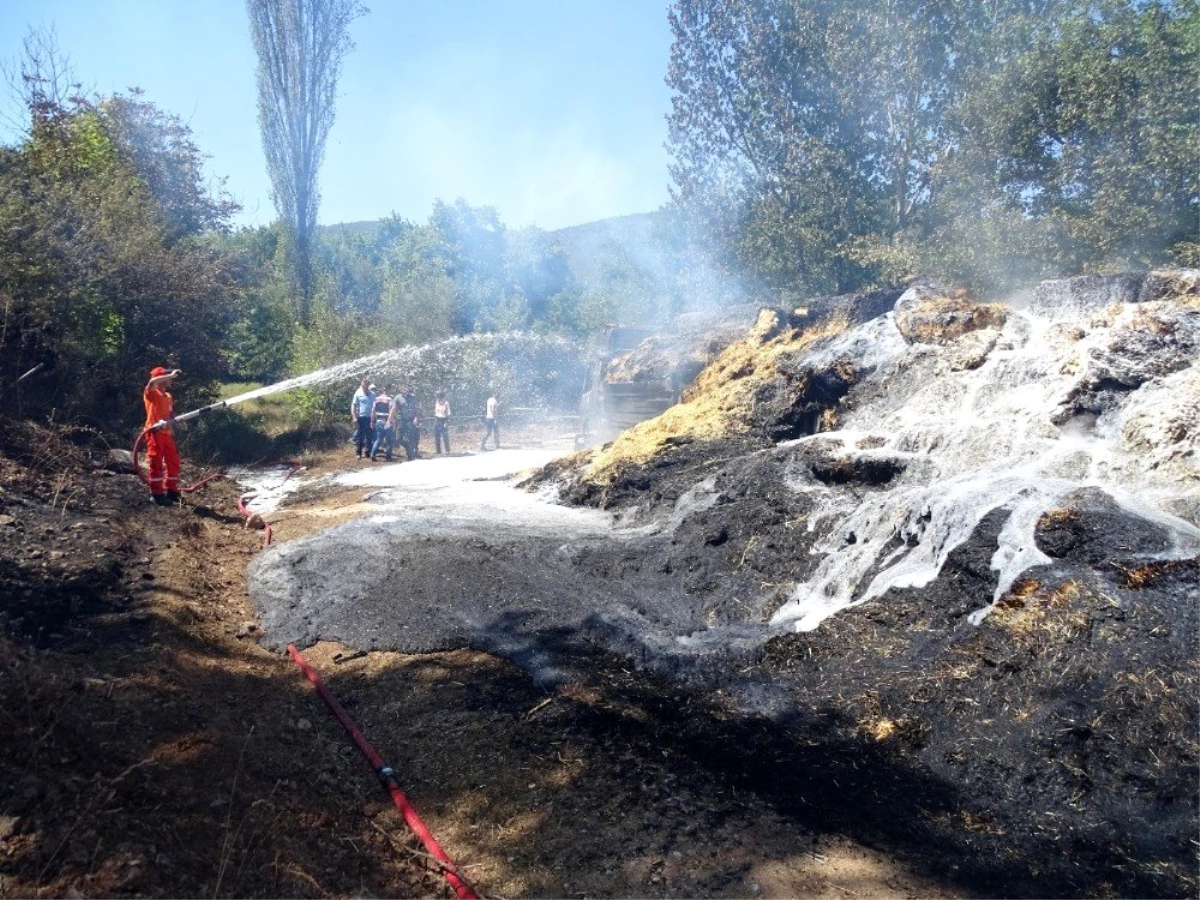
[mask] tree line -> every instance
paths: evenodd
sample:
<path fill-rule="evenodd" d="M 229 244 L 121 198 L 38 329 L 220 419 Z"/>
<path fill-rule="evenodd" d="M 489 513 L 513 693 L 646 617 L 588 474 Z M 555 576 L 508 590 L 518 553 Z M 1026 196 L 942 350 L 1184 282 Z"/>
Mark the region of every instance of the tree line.
<path fill-rule="evenodd" d="M 669 120 L 673 200 L 687 212 L 691 236 L 726 266 L 767 291 L 841 291 L 922 274 L 940 276 L 994 294 L 1040 278 L 1169 262 L 1197 264 L 1200 83 L 1196 78 L 1200 21 L 1195 0 L 1012 0 L 675 0 L 668 13 L 674 37 L 667 80 L 674 92 Z"/>
<path fill-rule="evenodd" d="M 149 367 L 166 362 L 188 374 L 179 388 L 188 407 L 210 403 L 221 380 L 268 382 L 390 348 L 430 343 L 464 334 L 522 331 L 581 338 L 610 321 L 664 321 L 671 315 L 671 295 L 616 242 L 591 248 L 598 266 L 586 283 L 574 275 L 562 244 L 539 228 L 508 229 L 494 208 L 438 201 L 423 224 L 396 217 L 358 226 L 313 228 L 306 300 L 298 287 L 295 236 L 283 219 L 269 226 L 234 229 L 229 222 L 239 207 L 204 178 L 204 158 L 185 123 L 133 93 L 100 98 L 52 95 L 48 86 L 30 91 L 27 129 L 16 145 L 0 148 L 0 408 L 11 414 L 50 415 L 103 428 L 134 426 L 141 417 L 140 390 Z M 327 415 L 330 403 L 309 404 L 299 414 Z"/>

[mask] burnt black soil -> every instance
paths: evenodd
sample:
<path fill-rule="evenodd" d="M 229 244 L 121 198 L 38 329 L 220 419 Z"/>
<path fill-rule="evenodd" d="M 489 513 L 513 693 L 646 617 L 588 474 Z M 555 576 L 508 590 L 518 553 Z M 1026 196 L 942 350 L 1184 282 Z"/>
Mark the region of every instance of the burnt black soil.
<path fill-rule="evenodd" d="M 863 813 L 858 825 L 941 845 L 978 890 L 1004 896 L 1194 896 L 1199 888 L 1197 859 L 1200 701 L 1200 560 L 1157 562 L 1170 537 L 1157 526 L 1126 513 L 1099 491 L 1083 490 L 1039 522 L 1037 542 L 1055 563 L 1031 570 L 978 628 L 966 616 L 990 603 L 996 575 L 989 565 L 1008 511 L 994 510 L 950 557 L 937 581 L 923 589 L 893 590 L 878 601 L 835 615 L 812 632 L 771 638 L 757 661 L 723 678 L 697 680 L 766 713 L 772 725 L 746 726 L 763 743 L 742 736 L 754 759 L 725 760 L 749 780 L 772 781 L 771 797 L 797 815 L 835 818 L 851 807 Z M 837 461 L 819 453 L 767 450 L 724 465 L 740 446 L 726 442 L 672 447 L 651 465 L 622 470 L 602 492 L 565 482 L 567 499 L 653 516 L 656 505 L 672 502 L 703 476 L 720 497 L 703 515 L 684 522 L 666 546 L 647 545 L 641 561 L 624 560 L 625 570 L 675 571 L 687 591 L 735 617 L 766 619 L 777 605 L 765 598 L 755 610 L 732 609 L 728 599 L 757 582 L 761 599 L 772 583 L 803 579 L 814 565 L 803 530 L 805 500 L 782 485 L 800 467 L 805 477 L 866 492 L 883 488 L 895 473 L 866 462 Z"/>
<path fill-rule="evenodd" d="M 95 436 L 0 423 L 0 894 L 6 896 L 248 897 L 447 896 L 447 885 L 411 836 L 370 771 L 288 658 L 261 649 L 244 590 L 244 566 L 260 552 L 262 532 L 246 529 L 235 512 L 236 488 L 218 480 L 173 508 L 156 507 L 134 476 L 107 465 L 107 448 Z M 771 723 L 749 724 L 725 705 L 632 669 L 623 659 L 580 648 L 580 678 L 548 692 L 511 663 L 470 651 L 409 656 L 375 653 L 340 665 L 340 646 L 320 645 L 308 655 L 374 744 L 397 769 L 411 801 L 484 896 L 827 896 L 841 887 L 887 896 L 970 896 L 973 886 L 948 875 L 941 854 L 903 843 L 880 853 L 847 840 L 847 827 L 813 819 L 812 831 L 771 801 L 774 760 L 787 766 L 792 743 L 773 744 Z M 185 464 L 185 481 L 206 474 Z"/>
<path fill-rule="evenodd" d="M 835 484 L 860 496 L 886 489 L 896 471 L 867 457 L 844 459 L 814 443 L 755 451 L 741 439 L 711 444 L 679 443 L 649 466 L 626 468 L 600 493 L 581 488 L 560 465 L 554 471 L 569 498 L 620 510 L 634 523 L 662 521 L 677 503 L 704 502 L 672 528 L 635 541 L 593 541 L 556 554 L 557 540 L 535 546 L 481 535 L 469 541 L 422 539 L 422 568 L 392 572 L 387 583 L 401 592 L 441 580 L 440 565 L 460 574 L 465 594 L 443 594 L 418 618 L 423 626 L 479 607 L 477 596 L 498 604 L 495 621 L 442 638 L 477 643 L 528 668 L 576 683 L 612 677 L 636 699 L 642 716 L 620 723 L 733 779 L 804 829 L 828 828 L 920 856 L 937 846 L 940 866 L 971 891 L 994 896 L 1190 896 L 1197 891 L 1198 696 L 1196 560 L 1156 562 L 1166 537 L 1157 527 L 1124 513 L 1099 492 L 1082 491 L 1039 523 L 1038 542 L 1054 563 L 1029 571 L 979 627 L 967 617 L 991 603 L 996 575 L 990 564 L 1008 510 L 993 510 L 927 588 L 900 590 L 834 616 L 810 633 L 777 635 L 763 643 L 764 623 L 818 562 L 806 524 L 810 501 L 786 485 L 796 479 Z M 343 615 L 347 641 L 407 649 L 394 624 L 373 619 L 369 601 Z M 710 652 L 678 653 L 670 635 L 687 632 L 701 622 L 723 635 Z M 314 610 L 308 641 L 325 632 Z M 305 579 L 331 564 L 317 560 Z"/>
<path fill-rule="evenodd" d="M 877 763 L 852 764 L 859 779 L 826 770 L 796 794 L 810 799 L 818 784 L 851 784 L 852 799 L 904 833 L 933 835 L 964 852 L 966 866 L 988 881 L 990 871 L 1006 871 L 1006 893 L 1036 895 L 1193 896 L 1200 891 L 1200 699 L 1196 693 L 1200 671 L 1200 562 L 1150 563 L 1171 545 L 1168 533 L 1128 514 L 1098 491 L 1081 491 L 1038 523 L 1038 545 L 1056 564 L 1032 570 L 980 627 L 966 623 L 968 614 L 990 604 L 996 576 L 989 563 L 1008 511 L 994 510 L 950 557 L 938 581 L 923 589 L 894 590 L 882 599 L 835 616 L 810 633 L 774 636 L 759 660 L 726 682 L 724 690 L 770 712 L 780 741 L 820 745 L 853 759 L 865 749 L 889 757 L 888 773 L 907 772 L 892 785 L 876 785 L 866 772 L 881 772 Z M 869 459 L 767 450 L 725 465 L 738 448 L 726 442 L 673 447 L 649 466 L 623 469 L 602 492 L 567 483 L 566 499 L 654 515 L 652 509 L 685 494 L 695 475 L 708 476 L 720 498 L 705 513 L 682 524 L 666 548 L 648 547 L 643 566 L 678 571 L 686 589 L 723 611 L 736 588 L 802 580 L 816 563 L 794 523 L 804 521 L 805 501 L 782 484 L 795 476 L 870 492 L 888 484 L 897 471 Z M 761 592 L 757 613 L 767 617 L 776 604 Z M 924 810 L 919 822 L 907 820 L 906 803 Z M 821 763 L 809 760 L 798 771 L 821 773 Z M 763 768 L 738 764 L 751 780 Z M 775 747 L 762 758 L 798 754 Z"/>
<path fill-rule="evenodd" d="M 1197 561 L 1148 562 L 1140 545 L 1154 538 L 1097 496 L 1083 495 L 1039 525 L 1039 543 L 1056 563 L 1030 573 L 978 629 L 964 617 L 990 600 L 994 577 L 988 563 L 1005 511 L 988 516 L 930 589 L 895 592 L 826 621 L 813 633 L 776 636 L 731 674 L 664 677 L 577 635 L 542 634 L 543 645 L 573 659 L 574 680 L 547 690 L 510 665 L 470 652 L 404 657 L 378 653 L 339 668 L 327 645 L 311 652 L 353 713 L 404 771 L 413 801 L 472 849 L 471 874 L 494 895 L 747 896 L 748 859 L 821 850 L 846 837 L 887 852 L 957 896 L 1195 896 L 1197 892 Z M 287 660 L 258 648 L 241 578 L 262 537 L 232 514 L 235 490 L 222 484 L 172 510 L 152 506 L 137 480 L 105 467 L 103 447 L 47 433 L 9 438 L 0 461 L 0 688 L 5 728 L 0 750 L 0 880 L 13 896 L 440 896 L 446 886 L 421 855 L 403 849 L 402 826 L 378 796 L 378 787 Z M 673 538 L 614 559 L 599 551 L 579 559 L 588 570 L 678 576 L 696 603 L 736 624 L 770 616 L 769 572 L 802 579 L 812 564 L 796 521 L 807 509 L 779 483 L 800 468 L 813 478 L 828 461 L 772 450 L 725 465 L 740 448 L 688 445 L 646 485 L 609 495 L 614 505 L 674 501 L 705 476 L 720 495 L 703 517 L 685 520 Z M 836 468 L 856 491 L 882 490 L 880 472 Z M 729 599 L 756 585 L 763 604 L 747 612 Z M 542 825 L 527 834 L 501 828 L 536 811 Z M 761 830 L 769 822 L 791 840 L 769 845 Z M 598 814 L 591 839 L 572 830 Z M 911 897 L 934 889 L 896 881 Z M 737 849 L 749 834 L 761 842 L 747 853 Z M 827 881 L 804 893 L 833 894 Z"/>

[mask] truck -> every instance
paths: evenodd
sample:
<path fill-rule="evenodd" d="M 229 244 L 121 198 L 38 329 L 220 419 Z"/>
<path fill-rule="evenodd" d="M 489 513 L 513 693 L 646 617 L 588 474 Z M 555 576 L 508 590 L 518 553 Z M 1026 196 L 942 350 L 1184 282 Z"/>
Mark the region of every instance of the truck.
<path fill-rule="evenodd" d="M 679 401 L 680 387 L 670 356 L 655 352 L 656 332 L 646 328 L 622 326 L 608 326 L 595 337 L 590 347 L 586 379 L 581 398 L 579 414 L 580 427 L 575 444 L 582 448 L 609 441 L 626 428 L 658 415 Z M 649 361 L 650 365 L 637 365 Z"/>

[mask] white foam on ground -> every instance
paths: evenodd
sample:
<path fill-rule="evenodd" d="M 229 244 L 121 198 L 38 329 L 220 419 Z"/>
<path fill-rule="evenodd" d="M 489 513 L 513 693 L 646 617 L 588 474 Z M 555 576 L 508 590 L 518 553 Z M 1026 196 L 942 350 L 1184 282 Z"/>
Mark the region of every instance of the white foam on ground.
<path fill-rule="evenodd" d="M 265 514 L 278 508 L 288 496 L 296 492 L 302 485 L 318 483 L 329 479 L 328 475 L 321 478 L 305 478 L 302 470 L 294 473 L 291 466 L 253 469 L 235 467 L 227 470 L 226 475 L 241 487 L 245 501 L 245 505 L 252 513 Z"/>
<path fill-rule="evenodd" d="M 342 473 L 337 478 L 338 484 L 374 488 L 370 503 L 379 506 L 394 532 L 476 533 L 494 522 L 494 533 L 513 532 L 528 535 L 554 533 L 579 537 L 609 529 L 612 517 L 589 510 L 561 507 L 542 494 L 515 489 L 513 484 L 521 474 L 531 472 L 561 454 L 550 448 L 503 448 L 464 456 L 423 459 Z M 394 515 L 399 508 L 410 513 L 421 512 L 421 516 Z"/>
<path fill-rule="evenodd" d="M 560 534 L 565 538 L 611 534 L 613 518 L 608 512 L 560 506 L 544 494 L 516 489 L 513 485 L 520 475 L 532 471 L 569 451 L 569 442 L 533 448 L 513 447 L 455 456 L 436 456 L 403 462 L 360 463 L 352 458 L 346 462 L 359 468 L 316 477 L 295 476 L 281 484 L 281 476 L 270 472 L 243 472 L 238 479 L 245 489 L 257 493 L 246 505 L 254 512 L 265 513 L 275 510 L 290 493 L 307 484 L 330 484 L 368 489 L 366 500 L 380 511 L 363 519 L 386 526 L 399 533 L 467 533 L 493 522 L 496 532 L 517 532 L 525 534 Z M 420 516 L 404 515 L 419 510 Z"/>
<path fill-rule="evenodd" d="M 569 451 L 556 445 L 533 448 L 507 447 L 459 456 L 424 456 L 418 459 L 404 462 L 362 464 L 362 467 L 338 473 L 334 480 L 337 484 L 354 487 L 386 488 L 391 487 L 422 488 L 437 488 L 456 483 L 510 478 L 522 472 L 540 467 Z"/>
<path fill-rule="evenodd" d="M 1194 425 L 1200 394 L 1193 350 L 1200 338 L 1197 313 L 1168 304 L 1148 303 L 1106 309 L 1068 329 L 1049 317 L 1014 311 L 988 359 L 977 370 L 947 371 L 940 348 L 903 343 L 890 320 L 877 320 L 850 331 L 809 361 L 831 365 L 845 358 L 881 388 L 843 417 L 847 431 L 818 434 L 788 444 L 842 458 L 887 457 L 905 465 L 905 471 L 886 487 L 859 494 L 815 481 L 801 465 L 788 486 L 813 498 L 808 530 L 824 534 L 812 548 L 822 561 L 774 616 L 771 623 L 809 631 L 838 611 L 880 597 L 891 588 L 922 587 L 936 579 L 951 551 L 966 542 L 987 513 L 1003 507 L 1010 511 L 990 563 L 997 576 L 991 603 L 970 617 L 977 624 L 1025 571 L 1050 559 L 1036 547 L 1035 530 L 1040 515 L 1065 503 L 1068 494 L 1083 487 L 1098 487 L 1129 512 L 1159 524 L 1171 535 L 1175 546 L 1166 556 L 1178 558 L 1200 552 L 1200 528 L 1169 510 L 1188 509 L 1200 486 Z M 1082 415 L 1057 427 L 1054 417 L 1078 395 L 1105 381 L 1124 385 L 1099 415 Z M 855 448 L 867 434 L 881 445 L 868 451 Z"/>

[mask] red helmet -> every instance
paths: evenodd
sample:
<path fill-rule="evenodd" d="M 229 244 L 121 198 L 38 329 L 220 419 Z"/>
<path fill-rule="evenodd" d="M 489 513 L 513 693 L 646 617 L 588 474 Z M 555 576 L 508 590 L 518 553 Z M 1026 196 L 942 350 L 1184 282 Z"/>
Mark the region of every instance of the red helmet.
<path fill-rule="evenodd" d="M 150 372 L 150 377 L 157 377 L 168 374 L 168 370 L 165 368 L 160 366 L 153 368 Z"/>

